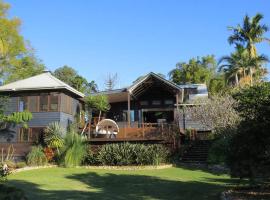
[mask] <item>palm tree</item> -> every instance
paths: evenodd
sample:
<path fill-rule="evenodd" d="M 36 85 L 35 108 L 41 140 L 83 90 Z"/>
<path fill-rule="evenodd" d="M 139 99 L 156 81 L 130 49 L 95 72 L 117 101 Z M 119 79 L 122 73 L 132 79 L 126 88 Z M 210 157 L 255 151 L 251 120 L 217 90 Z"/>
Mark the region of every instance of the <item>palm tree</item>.
<path fill-rule="evenodd" d="M 259 72 L 263 70 L 263 68 L 261 67 L 264 62 L 268 62 L 269 60 L 266 55 L 261 55 L 254 57 L 250 57 L 248 50 L 241 45 L 238 44 L 236 47 L 236 51 L 229 56 L 225 56 L 220 59 L 219 64 L 219 71 L 223 70 L 225 74 L 227 81 L 231 80 L 233 76 L 235 80 L 235 82 L 234 80 L 236 86 L 238 86 L 241 78 L 246 78 L 248 74 L 247 72 L 252 68 L 254 68 Z M 253 74 L 249 74 L 251 85 L 252 83 L 252 78 Z"/>
<path fill-rule="evenodd" d="M 266 41 L 270 42 L 270 39 L 264 37 L 264 34 L 268 31 L 268 27 L 264 24 L 260 23 L 263 18 L 262 14 L 259 13 L 254 16 L 254 17 L 250 18 L 247 14 L 244 18 L 242 26 L 238 24 L 236 27 L 229 27 L 229 30 L 233 30 L 233 34 L 228 38 L 228 42 L 231 44 L 241 45 L 246 47 L 247 48 L 249 55 L 252 59 L 256 57 L 257 57 L 257 50 L 255 45 L 264 41 Z M 256 70 L 260 70 L 260 67 L 254 66 L 255 67 L 250 66 L 249 69 L 250 78 L 251 84 L 251 86 L 253 82 L 253 78 L 254 72 L 256 75 Z M 261 61 L 261 58 L 257 59 Z"/>

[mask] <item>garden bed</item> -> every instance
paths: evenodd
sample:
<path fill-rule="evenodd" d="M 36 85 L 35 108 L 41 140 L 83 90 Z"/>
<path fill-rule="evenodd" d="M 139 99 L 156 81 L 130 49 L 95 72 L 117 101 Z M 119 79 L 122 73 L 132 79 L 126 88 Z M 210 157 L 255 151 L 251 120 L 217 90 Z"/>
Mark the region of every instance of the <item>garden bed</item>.
<path fill-rule="evenodd" d="M 98 169 L 115 170 L 146 170 L 161 169 L 165 169 L 173 167 L 173 165 L 171 164 L 162 164 L 160 165 L 147 165 L 143 166 L 145 165 L 131 166 L 81 166 L 77 168 L 81 168 L 94 169 Z"/>
<path fill-rule="evenodd" d="M 224 200 L 266 200 L 270 199 L 270 186 L 266 187 L 242 187 L 229 190 L 222 193 L 221 199 Z"/>

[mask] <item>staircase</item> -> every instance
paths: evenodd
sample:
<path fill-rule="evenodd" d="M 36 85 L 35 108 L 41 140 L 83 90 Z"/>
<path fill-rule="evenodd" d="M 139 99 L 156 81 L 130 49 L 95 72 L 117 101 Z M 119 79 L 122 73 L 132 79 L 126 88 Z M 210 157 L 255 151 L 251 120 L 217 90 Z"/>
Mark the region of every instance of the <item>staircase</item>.
<path fill-rule="evenodd" d="M 183 163 L 200 164 L 205 164 L 207 163 L 208 153 L 211 143 L 211 141 L 207 140 L 197 140 L 199 141 L 194 141 L 194 143 L 185 151 L 183 156 L 181 160 Z"/>

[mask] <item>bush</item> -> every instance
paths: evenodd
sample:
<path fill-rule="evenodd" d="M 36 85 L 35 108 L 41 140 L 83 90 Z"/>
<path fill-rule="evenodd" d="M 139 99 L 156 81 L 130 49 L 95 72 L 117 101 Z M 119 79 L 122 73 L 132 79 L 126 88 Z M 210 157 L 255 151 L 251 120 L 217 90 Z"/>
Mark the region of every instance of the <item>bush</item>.
<path fill-rule="evenodd" d="M 23 168 L 27 166 L 26 162 L 17 162 L 16 164 L 16 168 Z"/>
<path fill-rule="evenodd" d="M 121 166 L 126 165 L 158 165 L 162 163 L 166 162 L 168 155 L 168 150 L 162 145 L 151 145 L 137 144 L 123 143 L 118 144 L 111 144 L 103 145 L 99 151 L 94 155 L 91 151 L 88 155 L 86 161 L 87 164 L 96 164 L 109 165 L 113 166 L 117 165 Z"/>
<path fill-rule="evenodd" d="M 72 130 L 66 135 L 63 148 L 61 150 L 61 163 L 66 167 L 72 167 L 81 165 L 87 153 L 86 143 L 84 138 L 83 138 L 78 134 Z"/>
<path fill-rule="evenodd" d="M 89 147 L 89 151 L 88 151 L 86 156 L 85 157 L 84 161 L 83 162 L 84 165 L 98 165 L 100 164 L 97 154 L 94 154 L 90 149 Z"/>
<path fill-rule="evenodd" d="M 229 136 L 223 136 L 214 140 L 209 150 L 208 157 L 208 163 L 213 164 L 225 164 L 228 152 L 230 140 L 232 138 Z"/>
<path fill-rule="evenodd" d="M 53 148 L 56 149 L 58 154 L 59 154 L 59 149 L 63 147 L 64 143 L 63 134 L 64 136 L 64 130 L 59 123 L 60 122 L 53 122 L 48 125 L 45 130 L 45 135 L 44 140 L 46 144 L 49 148 Z"/>
<path fill-rule="evenodd" d="M 6 181 L 9 174 L 11 173 L 9 167 L 6 165 L 8 164 L 0 163 L 0 183 L 2 181 Z"/>
<path fill-rule="evenodd" d="M 27 158 L 27 164 L 33 166 L 41 166 L 47 164 L 47 159 L 43 151 L 43 148 L 40 146 L 33 146 L 30 152 L 28 153 Z"/>
<path fill-rule="evenodd" d="M 263 83 L 261 84 L 243 89 L 234 94 L 234 98 L 239 102 L 236 108 L 243 120 L 237 128 L 237 133 L 233 135 L 232 139 L 230 143 L 227 163 L 230 168 L 232 177 L 247 178 L 253 181 L 257 179 L 270 179 L 270 136 L 269 132 L 270 128 L 270 83 Z"/>

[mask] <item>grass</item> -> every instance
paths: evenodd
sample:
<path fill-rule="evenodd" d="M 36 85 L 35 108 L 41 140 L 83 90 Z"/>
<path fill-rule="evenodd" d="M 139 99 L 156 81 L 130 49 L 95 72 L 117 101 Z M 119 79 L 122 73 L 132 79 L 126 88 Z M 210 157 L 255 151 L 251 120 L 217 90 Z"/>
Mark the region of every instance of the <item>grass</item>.
<path fill-rule="evenodd" d="M 136 199 L 168 199 L 172 200 L 176 199 L 181 200 L 191 199 L 189 200 L 219 199 L 220 193 L 225 190 L 229 185 L 233 184 L 234 181 L 225 175 L 218 176 L 210 173 L 195 169 L 193 170 L 175 167 L 173 168 L 154 170 L 128 171 L 106 170 L 97 170 L 78 168 L 55 168 L 39 169 L 30 171 L 26 171 L 14 174 L 9 177 L 8 185 L 17 187 L 23 190 L 29 199 L 49 200 L 50 199 L 81 199 L 106 199 L 123 200 L 127 199 L 131 200 Z"/>

